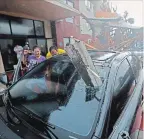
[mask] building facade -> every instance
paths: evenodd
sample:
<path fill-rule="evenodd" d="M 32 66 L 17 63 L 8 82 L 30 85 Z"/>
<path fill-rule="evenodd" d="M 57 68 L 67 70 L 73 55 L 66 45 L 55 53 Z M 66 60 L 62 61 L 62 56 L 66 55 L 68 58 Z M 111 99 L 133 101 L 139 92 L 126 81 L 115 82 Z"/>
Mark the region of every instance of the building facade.
<path fill-rule="evenodd" d="M 99 10 L 100 5 L 102 2 L 102 0 L 95 2 L 94 2 L 91 0 L 63 0 L 63 2 L 67 3 L 68 6 L 71 6 L 76 9 L 80 11 L 81 15 L 69 18 L 68 18 L 61 20 L 56 21 L 56 25 L 57 43 L 58 47 L 62 47 L 63 48 L 66 44 L 66 43 L 70 42 L 70 37 L 73 36 L 73 37 L 85 42 L 89 44 L 92 44 L 94 40 L 92 36 L 92 31 L 90 25 L 86 20 L 86 18 L 95 18 L 95 13 L 98 8 Z M 65 2 L 68 1 L 69 3 Z"/>
<path fill-rule="evenodd" d="M 14 53 L 14 48 L 17 44 L 23 47 L 28 42 L 31 49 L 32 49 L 34 45 L 39 45 L 41 48 L 44 55 L 45 55 L 51 45 L 56 44 L 56 37 L 57 39 L 56 32 L 55 21 L 61 19 L 74 16 L 80 14 L 78 13 L 80 12 L 73 8 L 58 0 L 38 0 L 34 2 L 33 0 L 25 1 L 27 0 L 10 0 L 12 1 L 6 0 L 1 0 L 0 3 L 0 60 L 1 58 L 0 65 L 4 67 L 4 71 L 9 72 L 13 71 L 14 69 L 14 65 L 16 65 L 18 60 L 17 59 L 15 51 Z"/>

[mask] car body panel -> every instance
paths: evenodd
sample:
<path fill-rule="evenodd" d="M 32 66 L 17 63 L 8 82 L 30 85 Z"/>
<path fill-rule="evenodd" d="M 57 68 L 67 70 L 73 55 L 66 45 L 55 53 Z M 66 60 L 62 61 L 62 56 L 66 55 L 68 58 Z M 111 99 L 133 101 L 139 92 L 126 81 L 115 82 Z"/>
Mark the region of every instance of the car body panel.
<path fill-rule="evenodd" d="M 131 139 L 143 139 L 144 133 L 144 116 L 143 118 L 144 114 L 143 116 L 144 112 L 144 104 L 142 99 L 142 102 L 139 106 L 137 110 L 135 120 L 132 126 L 131 133 Z M 143 97 L 144 95 L 144 88 L 143 90 Z"/>
<path fill-rule="evenodd" d="M 101 87 L 98 95 L 99 95 L 101 99 L 99 101 L 95 99 L 94 99 L 84 102 L 85 98 L 84 97 L 86 94 L 84 85 L 83 81 L 79 79 L 77 84 L 75 84 L 76 88 L 76 90 L 74 90 L 70 99 L 66 105 L 56 107 L 56 109 L 49 115 L 42 112 L 43 108 L 47 108 L 47 104 L 41 104 L 39 113 L 36 113 L 33 107 L 37 108 L 34 105 L 28 110 L 28 105 L 23 105 L 25 109 L 29 111 L 33 114 L 40 116 L 39 114 L 43 114 L 45 116 L 47 123 L 51 123 L 55 126 L 55 130 L 51 129 L 57 136 L 58 134 L 60 139 L 78 139 L 97 138 L 102 138 L 102 136 L 105 132 L 104 127 L 105 129 L 105 126 L 109 127 L 109 119 L 107 121 L 107 117 L 110 118 L 111 117 L 111 113 L 110 113 L 112 108 L 111 106 L 114 98 L 120 95 L 124 95 L 121 93 L 127 93 L 128 95 L 130 89 L 133 90 L 132 87 L 134 88 L 133 82 L 131 82 L 131 86 L 129 86 L 128 91 L 128 92 L 119 91 L 121 92 L 114 93 L 115 82 L 120 64 L 125 60 L 127 60 L 127 57 L 131 55 L 130 51 L 129 53 L 117 53 L 113 58 L 113 56 L 109 58 L 107 56 L 107 59 L 104 64 L 102 61 L 102 65 L 107 67 L 106 68 L 106 73 L 104 76 L 105 78 Z M 22 131 L 21 129 L 25 128 L 24 124 L 19 125 L 21 126 L 15 125 L 15 127 Z M 11 86 L 14 86 L 23 79 L 23 77 L 17 81 L 15 79 L 15 83 Z M 123 84 L 126 81 L 127 77 L 125 74 L 122 79 Z M 124 85 L 120 84 L 119 86 L 118 84 L 118 91 L 122 89 Z M 34 122 L 33 123 L 34 127 L 36 127 L 37 120 L 31 120 L 29 120 Z M 19 113 L 23 118 L 28 120 L 29 118 Z M 30 130 L 31 134 L 35 134 L 32 129 L 27 128 Z M 19 135 L 15 129 L 11 128 L 15 133 Z M 19 106 L 18 107 L 22 110 L 24 109 L 23 108 Z M 62 55 L 57 57 L 60 59 Z M 123 106 L 120 102 L 120 105 L 124 107 L 126 104 Z M 23 133 L 19 133 L 23 137 Z M 0 110 L 1 115 L 3 111 Z M 130 97 L 126 97 L 127 100 Z M 29 73 L 25 75 L 27 76 Z M 77 93 L 75 92 L 79 92 L 79 94 Z M 78 100 L 74 102 L 74 100 Z M 138 76 L 138 74 L 135 75 Z M 85 127 L 85 129 L 82 128 Z M 83 121 L 86 120 L 88 121 Z M 65 123 L 62 122 L 64 121 Z"/>
<path fill-rule="evenodd" d="M 131 128 L 131 126 L 135 117 L 135 114 L 137 110 L 137 108 L 140 102 L 142 93 L 144 80 L 143 79 L 142 74 L 143 76 L 143 72 L 142 70 L 140 76 L 139 74 L 139 79 L 135 89 L 134 90 L 127 103 L 118 119 L 115 124 L 113 128 L 113 130 L 109 138 L 110 139 L 118 139 L 123 136 L 119 136 L 125 134 L 126 132 L 130 133 L 129 132 Z"/>

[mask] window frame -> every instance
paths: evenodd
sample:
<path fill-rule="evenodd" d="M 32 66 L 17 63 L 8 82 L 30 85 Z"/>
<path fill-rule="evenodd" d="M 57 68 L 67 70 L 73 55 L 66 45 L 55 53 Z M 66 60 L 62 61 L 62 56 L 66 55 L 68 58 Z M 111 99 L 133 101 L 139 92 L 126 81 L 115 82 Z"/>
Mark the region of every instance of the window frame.
<path fill-rule="evenodd" d="M 132 55 L 129 55 L 127 58 L 127 60 L 131 68 L 133 75 L 135 79 L 135 83 L 137 83 L 137 76 L 132 65 L 131 64 L 128 58 L 131 57 L 132 59 L 135 58 L 138 62 L 139 60 L 136 56 Z M 141 65 L 140 63 L 140 67 L 141 69 Z"/>
<path fill-rule="evenodd" d="M 7 17 L 8 16 L 2 15 L 0 17 L 6 17 L 7 22 L 8 20 L 9 30 L 10 28 L 10 33 L 9 34 L 1 33 L 0 32 L 0 37 L 3 35 L 8 36 L 12 34 L 12 30 L 10 21 Z"/>
<path fill-rule="evenodd" d="M 10 19 L 10 24 L 11 28 L 12 36 L 35 36 L 35 30 L 33 22 L 35 20 L 30 19 L 17 17 L 12 17 L 15 19 L 27 20 L 32 22 L 33 30 L 34 30 L 33 34 L 22 34 L 24 33 L 20 34 L 15 34 L 13 30 L 12 24 L 12 20 L 10 18 L 9 21 Z"/>
<path fill-rule="evenodd" d="M 34 28 L 35 37 L 41 37 L 45 36 L 45 35 L 44 22 L 39 20 L 33 20 L 33 24 Z M 36 27 L 35 22 L 41 22 L 42 23 L 43 31 L 43 35 L 37 35 L 36 31 Z"/>
<path fill-rule="evenodd" d="M 52 21 L 50 21 L 51 29 L 53 32 L 52 31 L 52 36 L 49 38 L 46 37 L 45 34 L 44 22 L 39 20 L 35 20 L 26 18 L 17 17 L 5 15 L 0 15 L 0 17 L 3 17 L 4 16 L 8 22 L 10 29 L 10 34 L 1 34 L 0 32 L 0 39 L 12 39 L 12 40 L 16 38 L 25 38 L 26 40 L 29 39 L 35 39 L 36 41 L 36 45 L 38 44 L 37 41 L 37 39 L 45 39 L 46 44 L 45 47 L 44 45 L 47 54 L 48 50 L 48 47 L 51 47 L 49 46 L 47 46 L 47 42 L 46 40 L 51 39 L 53 41 L 52 44 L 53 46 L 53 44 L 57 45 L 57 42 L 56 37 L 57 37 L 55 33 L 56 33 L 55 28 L 55 26 L 53 30 L 52 28 L 52 25 L 54 25 L 56 24 Z M 32 24 L 34 28 L 34 35 L 29 35 L 19 34 L 21 35 L 17 34 L 13 34 L 12 31 L 12 27 L 11 22 L 12 18 L 13 20 L 17 19 L 15 20 L 19 19 L 24 20 L 22 19 L 28 20 L 32 20 L 33 23 Z M 42 22 L 43 28 L 43 30 L 44 34 L 39 36 L 36 35 L 36 33 L 34 21 L 38 21 Z M 8 70 L 10 69 L 6 70 L 6 71 L 10 71 Z"/>
<path fill-rule="evenodd" d="M 74 8 L 75 8 L 75 5 L 74 0 L 66 0 L 65 3 L 66 4 L 71 7 Z M 70 3 L 74 6 L 72 6 L 68 3 Z"/>
<path fill-rule="evenodd" d="M 120 67 L 123 62 L 126 61 L 128 65 L 132 72 L 133 74 L 133 72 L 127 60 L 127 57 L 129 56 L 127 56 L 123 59 L 122 60 L 118 66 L 117 67 L 115 76 L 114 81 L 113 92 L 113 96 L 114 96 L 116 89 L 115 87 L 118 74 L 119 70 Z"/>

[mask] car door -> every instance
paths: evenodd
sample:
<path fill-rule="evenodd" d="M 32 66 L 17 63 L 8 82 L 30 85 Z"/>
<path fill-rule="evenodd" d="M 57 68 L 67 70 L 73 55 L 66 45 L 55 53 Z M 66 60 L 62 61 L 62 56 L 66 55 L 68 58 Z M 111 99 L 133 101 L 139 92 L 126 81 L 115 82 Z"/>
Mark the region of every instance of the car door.
<path fill-rule="evenodd" d="M 132 92 L 131 88 L 134 89 L 131 87 L 135 85 L 135 82 L 134 75 L 130 66 L 127 60 L 127 58 L 126 58 L 122 60 L 118 66 L 114 82 L 113 91 L 113 99 L 111 107 L 110 120 L 110 126 L 109 131 L 110 133 L 112 129 L 114 124 L 122 111 L 124 107 L 125 106 L 130 94 L 130 92 Z"/>
<path fill-rule="evenodd" d="M 15 70 L 13 75 L 12 84 L 16 82 L 22 75 L 21 68 L 21 60 L 23 56 L 23 54 L 21 54 L 21 56 L 18 62 Z"/>
<path fill-rule="evenodd" d="M 134 76 L 134 77 L 136 81 L 136 83 L 141 69 L 142 67 L 142 63 L 138 57 L 134 55 L 131 55 L 127 57 L 127 61 L 128 59 L 129 64 L 132 69 Z"/>
<path fill-rule="evenodd" d="M 142 72 L 142 69 L 138 79 L 136 86 L 129 98 L 129 99 L 124 108 L 122 112 L 119 116 L 118 119 L 113 127 L 113 130 L 110 135 L 108 139 L 130 139 L 129 134 L 136 116 L 136 112 L 139 105 L 141 101 L 141 97 L 143 89 L 143 85 L 144 81 L 143 76 L 144 69 Z"/>
<path fill-rule="evenodd" d="M 120 64 L 117 71 L 115 79 L 115 82 L 113 92 L 114 97 L 117 98 L 122 95 L 126 95 L 125 93 L 129 91 L 131 85 L 134 80 L 134 75 L 130 65 L 129 64 L 127 60 L 127 58 L 125 58 Z"/>

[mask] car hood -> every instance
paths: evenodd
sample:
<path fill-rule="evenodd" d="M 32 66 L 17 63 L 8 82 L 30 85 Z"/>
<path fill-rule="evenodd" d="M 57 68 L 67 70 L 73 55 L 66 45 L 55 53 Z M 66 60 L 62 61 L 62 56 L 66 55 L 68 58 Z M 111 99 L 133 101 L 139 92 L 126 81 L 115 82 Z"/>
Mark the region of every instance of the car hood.
<path fill-rule="evenodd" d="M 97 117 L 98 117 L 97 114 L 99 114 L 100 110 L 100 101 L 93 97 L 93 95 L 86 91 L 86 87 L 83 80 L 79 80 L 75 85 L 75 86 L 69 99 L 64 104 L 60 104 L 56 101 L 46 102 L 35 103 L 22 105 L 26 108 L 35 114 L 42 118 L 49 123 L 59 128 L 60 129 L 66 130 L 67 132 L 70 131 L 69 134 L 70 137 L 70 133 L 75 133 L 78 135 L 83 136 L 87 136 L 92 131 L 94 127 L 94 123 L 98 120 Z M 99 93 L 101 92 L 96 92 Z"/>
<path fill-rule="evenodd" d="M 32 138 L 36 139 L 40 139 L 40 137 L 39 137 L 26 127 L 21 123 L 22 124 L 16 125 L 10 124 L 9 120 L 8 119 L 5 107 L 0 107 L 0 139 L 23 139 L 21 138 L 28 139 L 32 139 Z"/>

